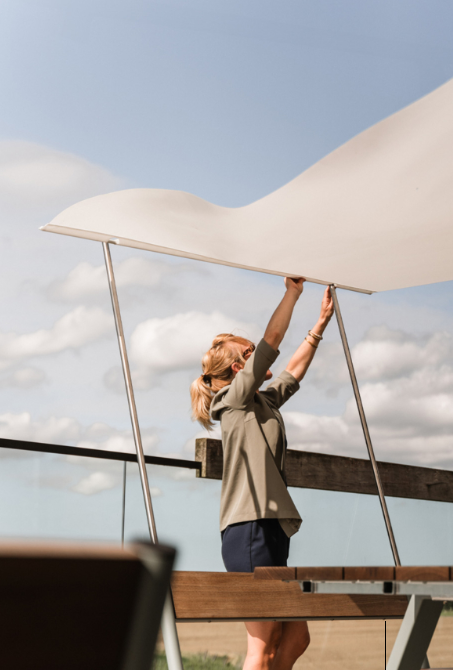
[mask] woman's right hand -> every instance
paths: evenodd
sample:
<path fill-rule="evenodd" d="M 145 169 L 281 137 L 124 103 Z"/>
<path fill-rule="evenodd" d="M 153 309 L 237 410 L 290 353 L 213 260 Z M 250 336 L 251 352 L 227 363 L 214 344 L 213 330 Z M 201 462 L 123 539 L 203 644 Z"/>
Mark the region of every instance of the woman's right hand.
<path fill-rule="evenodd" d="M 287 291 L 294 291 L 297 295 L 298 299 L 303 291 L 304 286 L 305 278 L 300 277 L 296 278 L 285 277 L 284 281 Z"/>
<path fill-rule="evenodd" d="M 276 352 L 284 337 L 289 325 L 295 305 L 303 290 L 304 278 L 294 278 L 285 277 L 286 292 L 277 308 L 271 318 L 264 334 L 264 339 Z"/>

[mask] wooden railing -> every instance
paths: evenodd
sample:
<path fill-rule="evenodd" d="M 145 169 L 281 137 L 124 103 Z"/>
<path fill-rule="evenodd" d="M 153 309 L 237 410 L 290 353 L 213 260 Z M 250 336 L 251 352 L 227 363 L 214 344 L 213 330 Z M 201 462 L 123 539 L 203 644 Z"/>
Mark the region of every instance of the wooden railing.
<path fill-rule="evenodd" d="M 137 462 L 137 455 L 134 453 L 87 448 L 83 448 L 65 445 L 59 445 L 46 443 L 0 438 L 0 449 L 12 449 L 22 451 L 29 451 L 41 453 L 50 453 L 64 455 L 79 456 L 89 458 L 94 458 L 104 460 L 113 460 L 125 462 Z M 147 464 L 181 468 L 199 470 L 201 465 L 191 460 L 157 456 L 145 455 L 145 461 Z"/>
<path fill-rule="evenodd" d="M 362 459 L 293 450 L 288 450 L 286 460 L 286 474 L 288 486 L 295 487 L 364 494 L 377 495 L 377 490 L 370 461 L 366 459 Z M 385 495 L 395 497 L 444 502 L 453 502 L 453 471 L 383 462 L 378 462 L 379 469 Z M 222 444 L 220 440 L 205 438 L 196 440 L 195 460 L 201 465 L 196 477 L 211 479 L 222 479 L 223 463 Z"/>

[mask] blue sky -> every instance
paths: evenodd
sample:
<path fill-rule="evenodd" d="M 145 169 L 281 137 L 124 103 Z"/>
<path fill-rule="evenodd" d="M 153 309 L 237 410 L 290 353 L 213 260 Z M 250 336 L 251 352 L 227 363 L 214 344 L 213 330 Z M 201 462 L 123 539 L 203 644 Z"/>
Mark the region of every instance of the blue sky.
<path fill-rule="evenodd" d="M 100 193 L 134 186 L 186 190 L 220 205 L 237 206 L 251 202 L 278 188 L 357 133 L 436 88 L 453 76 L 452 4 L 446 0 L 419 2 L 220 2 L 216 0 L 184 2 L 66 2 L 5 0 L 0 8 L 0 72 L 2 99 L 0 122 L 0 199 L 1 217 L 0 435 L 7 437 L 131 450 L 128 410 L 118 369 L 119 361 L 100 244 L 40 233 L 39 227 L 73 202 Z M 190 420 L 188 386 L 198 370 L 198 358 L 222 324 L 258 339 L 283 291 L 280 278 L 123 249 L 113 249 L 146 449 L 150 452 L 191 457 L 198 428 Z M 343 293 L 340 297 L 378 459 L 450 468 L 453 464 L 453 294 L 451 283 L 367 296 Z M 12 504 L 0 521 L 0 534 L 118 538 L 116 503 L 120 490 L 120 471 L 95 464 L 76 464 L 68 459 L 6 456 L 0 479 L 8 489 Z M 299 394 L 286 407 L 291 447 L 366 457 L 336 330 L 333 323 Z M 293 562 L 369 562 L 390 560 L 376 499 L 298 491 L 298 504 L 305 521 Z M 218 484 L 178 478 L 157 470 L 150 473 L 164 528 L 174 528 L 164 538 L 180 543 L 182 565 L 218 568 Z M 432 523 L 434 516 L 452 527 L 449 506 L 390 500 L 403 560 L 440 562 L 453 549 L 452 531 L 441 534 Z M 317 317 L 322 289 L 308 285 L 276 366 L 277 373 Z M 195 547 L 179 501 L 190 500 L 186 512 L 207 515 Z M 143 531 L 139 497 L 130 495 L 130 534 Z M 416 519 L 425 544 L 424 555 L 414 539 Z M 318 537 L 318 527 L 328 527 L 330 539 L 339 528 L 335 542 Z M 53 513 L 56 496 L 67 513 L 57 520 Z M 333 508 L 336 522 L 326 521 Z M 369 510 L 362 520 L 357 510 Z"/>

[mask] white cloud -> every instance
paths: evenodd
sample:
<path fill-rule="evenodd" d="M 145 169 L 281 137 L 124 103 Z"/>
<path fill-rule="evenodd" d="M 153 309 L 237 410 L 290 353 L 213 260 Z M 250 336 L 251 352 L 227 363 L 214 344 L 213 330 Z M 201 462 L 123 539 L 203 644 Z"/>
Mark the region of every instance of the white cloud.
<path fill-rule="evenodd" d="M 410 374 L 421 367 L 438 366 L 448 362 L 453 362 L 453 338 L 445 333 L 435 333 L 429 336 L 415 337 L 401 331 L 394 331 L 385 326 L 378 326 L 370 329 L 366 334 L 364 339 L 353 348 L 353 357 L 357 375 L 364 379 L 373 380 L 391 379 Z"/>
<path fill-rule="evenodd" d="M 16 413 L 8 412 L 0 415 L 0 435 L 4 438 L 61 445 L 73 444 L 77 447 L 135 453 L 135 447 L 131 430 L 120 430 L 101 422 L 85 426 L 80 423 L 75 419 L 70 417 L 58 417 L 52 416 L 45 418 L 33 419 L 29 412 Z M 153 428 L 144 427 L 141 431 L 143 448 L 146 454 L 156 453 L 157 449 L 158 439 L 156 432 Z"/>
<path fill-rule="evenodd" d="M 117 366 L 113 366 L 104 374 L 103 379 L 104 384 L 109 390 L 119 394 L 124 394 L 125 390 L 125 386 L 124 375 L 121 367 Z M 131 370 L 133 385 L 138 391 L 148 387 L 146 383 L 141 384 L 137 381 L 135 371 Z"/>
<path fill-rule="evenodd" d="M 46 419 L 33 420 L 29 412 L 24 412 L 16 414 L 9 412 L 0 415 L 0 435 L 4 438 L 19 440 L 59 444 L 65 444 L 77 440 L 81 431 L 81 426 L 75 419 L 68 417 L 50 417 Z"/>
<path fill-rule="evenodd" d="M 310 367 L 309 376 L 310 381 L 317 387 L 322 388 L 329 395 L 336 395 L 340 387 L 348 383 L 350 379 L 347 368 L 341 343 L 334 343 L 326 342 L 320 347 L 314 360 Z"/>
<path fill-rule="evenodd" d="M 38 144 L 22 141 L 1 141 L 0 146 L 0 201 L 7 208 L 26 210 L 51 208 L 57 212 L 75 202 L 102 193 L 113 191 L 122 187 L 123 182 L 105 169 L 78 156 L 49 148 Z"/>
<path fill-rule="evenodd" d="M 122 479 L 116 475 L 106 472 L 100 471 L 96 471 L 81 479 L 76 485 L 72 487 L 72 491 L 84 495 L 91 495 L 115 488 L 117 486 L 121 483 Z M 153 498 L 161 496 L 163 492 L 157 487 L 150 487 L 150 493 Z M 56 482 L 56 486 L 60 486 L 60 482 Z"/>
<path fill-rule="evenodd" d="M 74 492 L 86 495 L 91 495 L 114 488 L 118 483 L 116 477 L 106 472 L 94 472 L 80 480 L 72 489 Z"/>
<path fill-rule="evenodd" d="M 443 467 L 453 467 L 453 339 L 448 333 L 436 333 L 428 337 L 416 338 L 408 334 L 382 327 L 371 329 L 352 352 L 359 380 L 361 393 L 373 443 L 378 459 Z M 366 457 L 364 440 L 358 417 L 355 400 L 350 398 L 342 416 L 319 416 L 296 412 L 284 413 L 291 447 L 320 452 Z M 314 382 L 329 387 L 337 373 L 332 375 L 321 361 L 318 365 Z"/>
<path fill-rule="evenodd" d="M 5 333 L 0 333 L 0 369 L 4 369 L 22 360 L 37 356 L 55 354 L 67 349 L 78 349 L 89 343 L 94 342 L 104 335 L 114 332 L 113 317 L 99 308 L 87 308 L 83 306 L 79 306 L 59 319 L 50 330 L 43 329 L 27 334 L 18 334 L 13 332 Z"/>
<path fill-rule="evenodd" d="M 4 388 L 7 387 L 13 387 L 21 389 L 29 389 L 34 388 L 42 384 L 46 381 L 47 377 L 46 373 L 42 370 L 32 366 L 20 368 L 9 375 L 0 379 L 0 387 Z"/>
<path fill-rule="evenodd" d="M 215 423 L 213 429 L 209 431 L 202 429 L 200 425 L 196 424 L 199 429 L 199 431 L 185 442 L 183 449 L 183 453 L 191 455 L 194 458 L 195 450 L 195 443 L 197 439 L 205 438 L 216 439 L 221 439 L 221 429 L 219 423 Z"/>
<path fill-rule="evenodd" d="M 136 453 L 134 440 L 131 431 L 119 431 L 110 427 L 105 424 L 95 424 L 85 431 L 82 439 L 77 442 L 76 446 L 80 448 L 91 449 L 99 449 L 130 453 Z M 154 430 L 145 428 L 141 430 L 142 445 L 145 453 L 150 454 L 155 453 L 158 440 Z"/>
<path fill-rule="evenodd" d="M 416 337 L 402 331 L 391 330 L 386 326 L 376 326 L 369 329 L 361 342 L 352 348 L 352 357 L 359 382 L 368 381 L 388 380 L 411 374 L 422 367 L 441 366 L 445 364 L 453 364 L 453 339 L 450 334 L 442 332 Z M 310 373 L 311 379 L 314 384 L 327 390 L 350 383 L 342 346 L 340 343 L 325 343 L 319 351 L 311 367 Z"/>
<path fill-rule="evenodd" d="M 255 339 L 259 336 L 259 330 L 256 325 L 249 323 L 241 323 L 216 311 L 209 314 L 194 311 L 179 314 L 166 318 L 153 318 L 139 324 L 131 335 L 130 357 L 136 369 L 137 388 L 145 388 L 149 385 L 153 375 L 165 372 L 190 368 L 199 365 L 202 357 L 209 347 L 214 337 L 220 332 L 233 332 L 239 335 Z"/>
<path fill-rule="evenodd" d="M 72 487 L 72 491 L 84 495 L 91 495 L 99 493 L 103 491 L 112 489 L 119 485 L 122 481 L 122 478 L 117 475 L 103 471 L 91 472 L 88 476 L 82 478 L 76 485 Z M 163 495 L 161 489 L 154 487 L 150 487 L 150 493 L 153 498 Z M 62 485 L 56 480 L 55 485 L 59 487 Z"/>
<path fill-rule="evenodd" d="M 70 417 L 51 417 L 34 420 L 27 411 L 19 414 L 7 413 L 0 415 L 0 434 L 2 438 L 60 445 L 73 444 L 80 448 L 88 448 L 136 453 L 131 431 L 122 431 L 103 423 L 96 423 L 87 427 Z M 122 468 L 120 463 L 110 460 L 102 461 L 82 456 L 63 456 L 74 468 L 65 468 L 64 474 L 48 473 L 45 469 L 40 476 L 41 484 L 46 487 L 59 489 L 66 488 L 83 495 L 91 495 L 117 487 L 122 485 Z M 158 436 L 152 428 L 145 428 L 141 430 L 143 447 L 146 454 L 157 453 Z M 25 458 L 34 452 L 9 449 L 0 449 L 0 458 Z M 161 488 L 151 487 L 151 496 L 156 497 L 163 495 Z M 138 476 L 137 466 L 128 470 L 129 476 Z M 176 469 L 169 475 L 177 478 L 180 471 Z M 85 470 L 86 474 L 80 479 L 80 469 Z"/>
<path fill-rule="evenodd" d="M 105 265 L 95 266 L 87 262 L 82 262 L 69 272 L 65 279 L 52 282 L 47 289 L 47 294 L 51 299 L 66 302 L 71 302 L 89 299 L 109 291 Z M 150 288 L 158 285 L 164 275 L 170 272 L 170 266 L 160 262 L 152 262 L 140 257 L 132 257 L 119 263 L 115 267 L 115 280 L 118 288 L 138 286 Z"/>
<path fill-rule="evenodd" d="M 196 478 L 196 471 L 192 469 L 172 468 L 170 472 L 171 478 L 176 481 L 190 481 Z"/>

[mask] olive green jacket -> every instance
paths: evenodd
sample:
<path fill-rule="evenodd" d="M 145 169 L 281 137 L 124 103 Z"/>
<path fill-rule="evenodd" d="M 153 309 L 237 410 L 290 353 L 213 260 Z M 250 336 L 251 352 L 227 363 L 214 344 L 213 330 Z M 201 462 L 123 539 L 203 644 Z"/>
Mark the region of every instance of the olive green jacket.
<path fill-rule="evenodd" d="M 231 524 L 265 518 L 278 518 L 288 537 L 298 531 L 302 521 L 289 494 L 284 480 L 285 464 L 285 428 L 279 409 L 299 388 L 299 382 L 285 370 L 262 391 L 257 392 L 265 378 L 266 372 L 279 355 L 266 341 L 262 340 L 231 384 L 223 388 L 214 396 L 211 407 L 211 417 L 221 422 L 224 467 L 221 496 L 220 523 L 221 531 Z"/>

